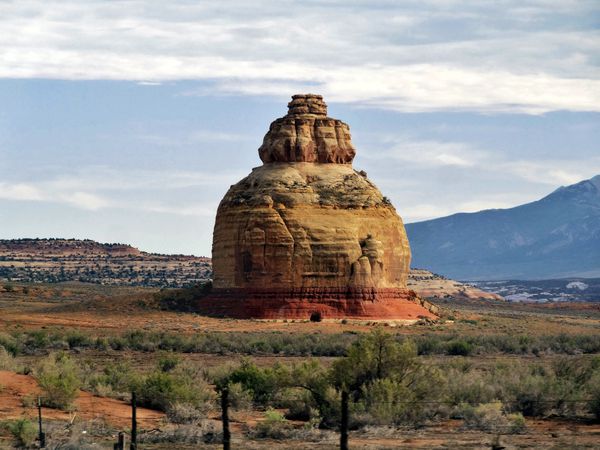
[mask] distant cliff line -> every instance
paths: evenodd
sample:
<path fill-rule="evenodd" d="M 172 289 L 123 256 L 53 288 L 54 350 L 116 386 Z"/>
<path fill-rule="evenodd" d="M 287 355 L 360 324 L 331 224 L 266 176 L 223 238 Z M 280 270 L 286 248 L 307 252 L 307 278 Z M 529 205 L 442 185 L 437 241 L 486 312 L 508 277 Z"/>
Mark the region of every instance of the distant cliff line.
<path fill-rule="evenodd" d="M 120 243 L 102 243 L 89 239 L 59 238 L 20 238 L 18 239 L 0 239 L 0 255 L 12 252 L 24 253 L 28 251 L 37 254 L 46 254 L 50 253 L 70 255 L 75 254 L 89 254 L 119 256 L 146 256 L 169 257 L 186 257 L 204 260 L 210 260 L 210 257 L 179 254 L 165 254 L 142 251 L 128 244 Z"/>
<path fill-rule="evenodd" d="M 211 258 L 188 255 L 168 255 L 144 252 L 127 244 L 117 243 L 100 243 L 92 240 L 66 239 L 20 239 L 0 240 L 0 281 L 34 283 L 80 282 L 108 285 L 118 285 L 173 288 L 188 286 L 208 281 L 212 276 Z"/>
<path fill-rule="evenodd" d="M 189 255 L 168 255 L 144 252 L 127 244 L 117 243 L 101 243 L 88 239 L 0 239 L 0 282 L 48 283 L 69 282 L 78 282 L 108 285 L 118 285 L 169 288 L 179 288 L 207 282 L 212 278 L 212 258 Z M 429 298 L 470 298 L 501 299 L 501 297 L 432 273 L 421 269 L 413 269 L 410 273 L 408 287 Z"/>

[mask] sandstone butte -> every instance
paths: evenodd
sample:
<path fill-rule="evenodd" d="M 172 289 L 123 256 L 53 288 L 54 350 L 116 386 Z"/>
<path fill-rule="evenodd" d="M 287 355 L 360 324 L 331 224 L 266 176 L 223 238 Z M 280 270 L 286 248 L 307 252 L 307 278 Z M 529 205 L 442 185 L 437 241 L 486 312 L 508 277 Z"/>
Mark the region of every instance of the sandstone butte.
<path fill-rule="evenodd" d="M 404 226 L 395 209 L 363 172 L 354 171 L 352 164 L 355 153 L 348 125 L 339 120 L 327 117 L 327 106 L 320 95 L 293 95 L 287 115 L 274 121 L 258 151 L 263 164 L 230 188 L 218 207 L 213 239 L 213 287 L 211 293 L 197 302 L 199 311 L 205 314 L 241 318 L 274 319 L 306 319 L 320 315 L 322 319 L 357 318 L 385 320 L 414 320 L 420 317 L 435 318 L 436 308 L 406 288 L 411 255 Z"/>

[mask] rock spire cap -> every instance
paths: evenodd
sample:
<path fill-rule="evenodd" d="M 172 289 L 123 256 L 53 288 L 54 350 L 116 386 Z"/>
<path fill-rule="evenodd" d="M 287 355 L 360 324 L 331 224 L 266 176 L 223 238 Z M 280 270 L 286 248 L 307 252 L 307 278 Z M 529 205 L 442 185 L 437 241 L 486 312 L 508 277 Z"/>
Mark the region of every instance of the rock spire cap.
<path fill-rule="evenodd" d="M 288 114 L 272 122 L 269 130 L 265 136 L 262 145 L 259 149 L 259 155 L 263 163 L 298 162 L 341 164 L 351 164 L 355 155 L 355 150 L 351 142 L 350 131 L 348 125 L 341 121 L 327 116 L 327 106 L 321 95 L 311 94 L 298 94 L 292 96 L 292 100 L 288 104 Z"/>
<path fill-rule="evenodd" d="M 294 115 L 313 114 L 318 116 L 327 117 L 327 104 L 323 101 L 323 97 L 321 95 L 313 94 L 297 94 L 292 96 L 292 101 L 288 103 L 288 116 Z"/>

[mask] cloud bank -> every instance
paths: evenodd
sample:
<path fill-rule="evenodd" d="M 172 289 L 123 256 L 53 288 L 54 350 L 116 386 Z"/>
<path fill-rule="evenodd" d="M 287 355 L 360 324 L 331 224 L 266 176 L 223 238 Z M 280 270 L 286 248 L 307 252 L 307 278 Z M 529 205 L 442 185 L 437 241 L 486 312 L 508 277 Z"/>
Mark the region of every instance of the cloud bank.
<path fill-rule="evenodd" d="M 0 36 L 0 78 L 35 78 L 133 80 L 149 85 L 171 80 L 195 79 L 213 81 L 213 90 L 190 94 L 220 93 L 281 96 L 287 98 L 290 92 L 311 90 L 324 94 L 329 100 L 409 112 L 458 110 L 485 112 L 515 112 L 538 114 L 556 110 L 600 111 L 600 70 L 598 66 L 600 34 L 594 22 L 600 10 L 596 1 L 505 0 L 496 2 L 428 1 L 284 1 L 173 2 L 76 0 L 54 1 L 25 0 L 0 3 Z"/>

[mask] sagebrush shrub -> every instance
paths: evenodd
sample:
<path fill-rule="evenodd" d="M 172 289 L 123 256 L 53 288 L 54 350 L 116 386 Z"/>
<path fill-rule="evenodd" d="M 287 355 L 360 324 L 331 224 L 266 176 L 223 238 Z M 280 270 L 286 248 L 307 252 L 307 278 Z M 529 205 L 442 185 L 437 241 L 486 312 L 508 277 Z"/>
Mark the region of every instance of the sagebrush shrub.
<path fill-rule="evenodd" d="M 243 410 L 250 409 L 252 405 L 253 395 L 252 391 L 245 389 L 241 383 L 232 383 L 228 385 L 229 394 L 228 397 L 230 407 L 237 410 Z"/>
<path fill-rule="evenodd" d="M 94 381 L 95 385 L 94 387 L 101 385 L 109 386 L 112 392 L 113 396 L 122 397 L 127 395 L 139 385 L 139 376 L 133 371 L 129 362 L 125 361 L 106 365 L 102 372 Z"/>
<path fill-rule="evenodd" d="M 195 409 L 199 415 L 204 414 L 211 408 L 214 401 L 215 393 L 195 367 L 187 364 L 181 364 L 172 370 L 166 373 L 159 367 L 141 380 L 135 389 L 139 404 L 167 412 L 175 407 L 174 417 L 178 415 L 177 411 L 181 412 L 180 416 L 188 414 L 183 414 L 183 406 Z"/>
<path fill-rule="evenodd" d="M 0 346 L 0 370 L 4 370 L 15 371 L 17 366 L 14 357 L 2 346 Z"/>
<path fill-rule="evenodd" d="M 81 381 L 79 371 L 74 361 L 66 353 L 59 353 L 50 355 L 39 364 L 35 372 L 35 376 L 42 391 L 42 402 L 45 406 L 62 409 L 70 409 L 81 385 Z"/>
<path fill-rule="evenodd" d="M 25 418 L 22 418 L 8 423 L 8 429 L 15 439 L 20 447 L 29 447 L 33 445 L 37 436 L 37 431 L 35 426 L 32 422 Z"/>
<path fill-rule="evenodd" d="M 468 342 L 461 340 L 457 340 L 447 343 L 447 352 L 449 355 L 462 356 L 469 356 L 473 351 L 473 345 Z"/>
<path fill-rule="evenodd" d="M 283 414 L 273 409 L 268 409 L 265 413 L 265 419 L 257 423 L 254 432 L 254 437 L 259 438 L 282 439 L 286 438 L 291 427 L 289 423 L 285 418 Z"/>
<path fill-rule="evenodd" d="M 502 410 L 502 403 L 498 401 L 482 404 L 477 406 L 463 405 L 463 410 L 464 424 L 467 428 L 490 432 L 504 431 L 508 427 L 508 422 Z"/>
<path fill-rule="evenodd" d="M 166 412 L 168 420 L 173 423 L 180 424 L 196 424 L 206 417 L 206 413 L 188 403 L 181 403 L 176 401 L 175 403 L 169 405 Z"/>

